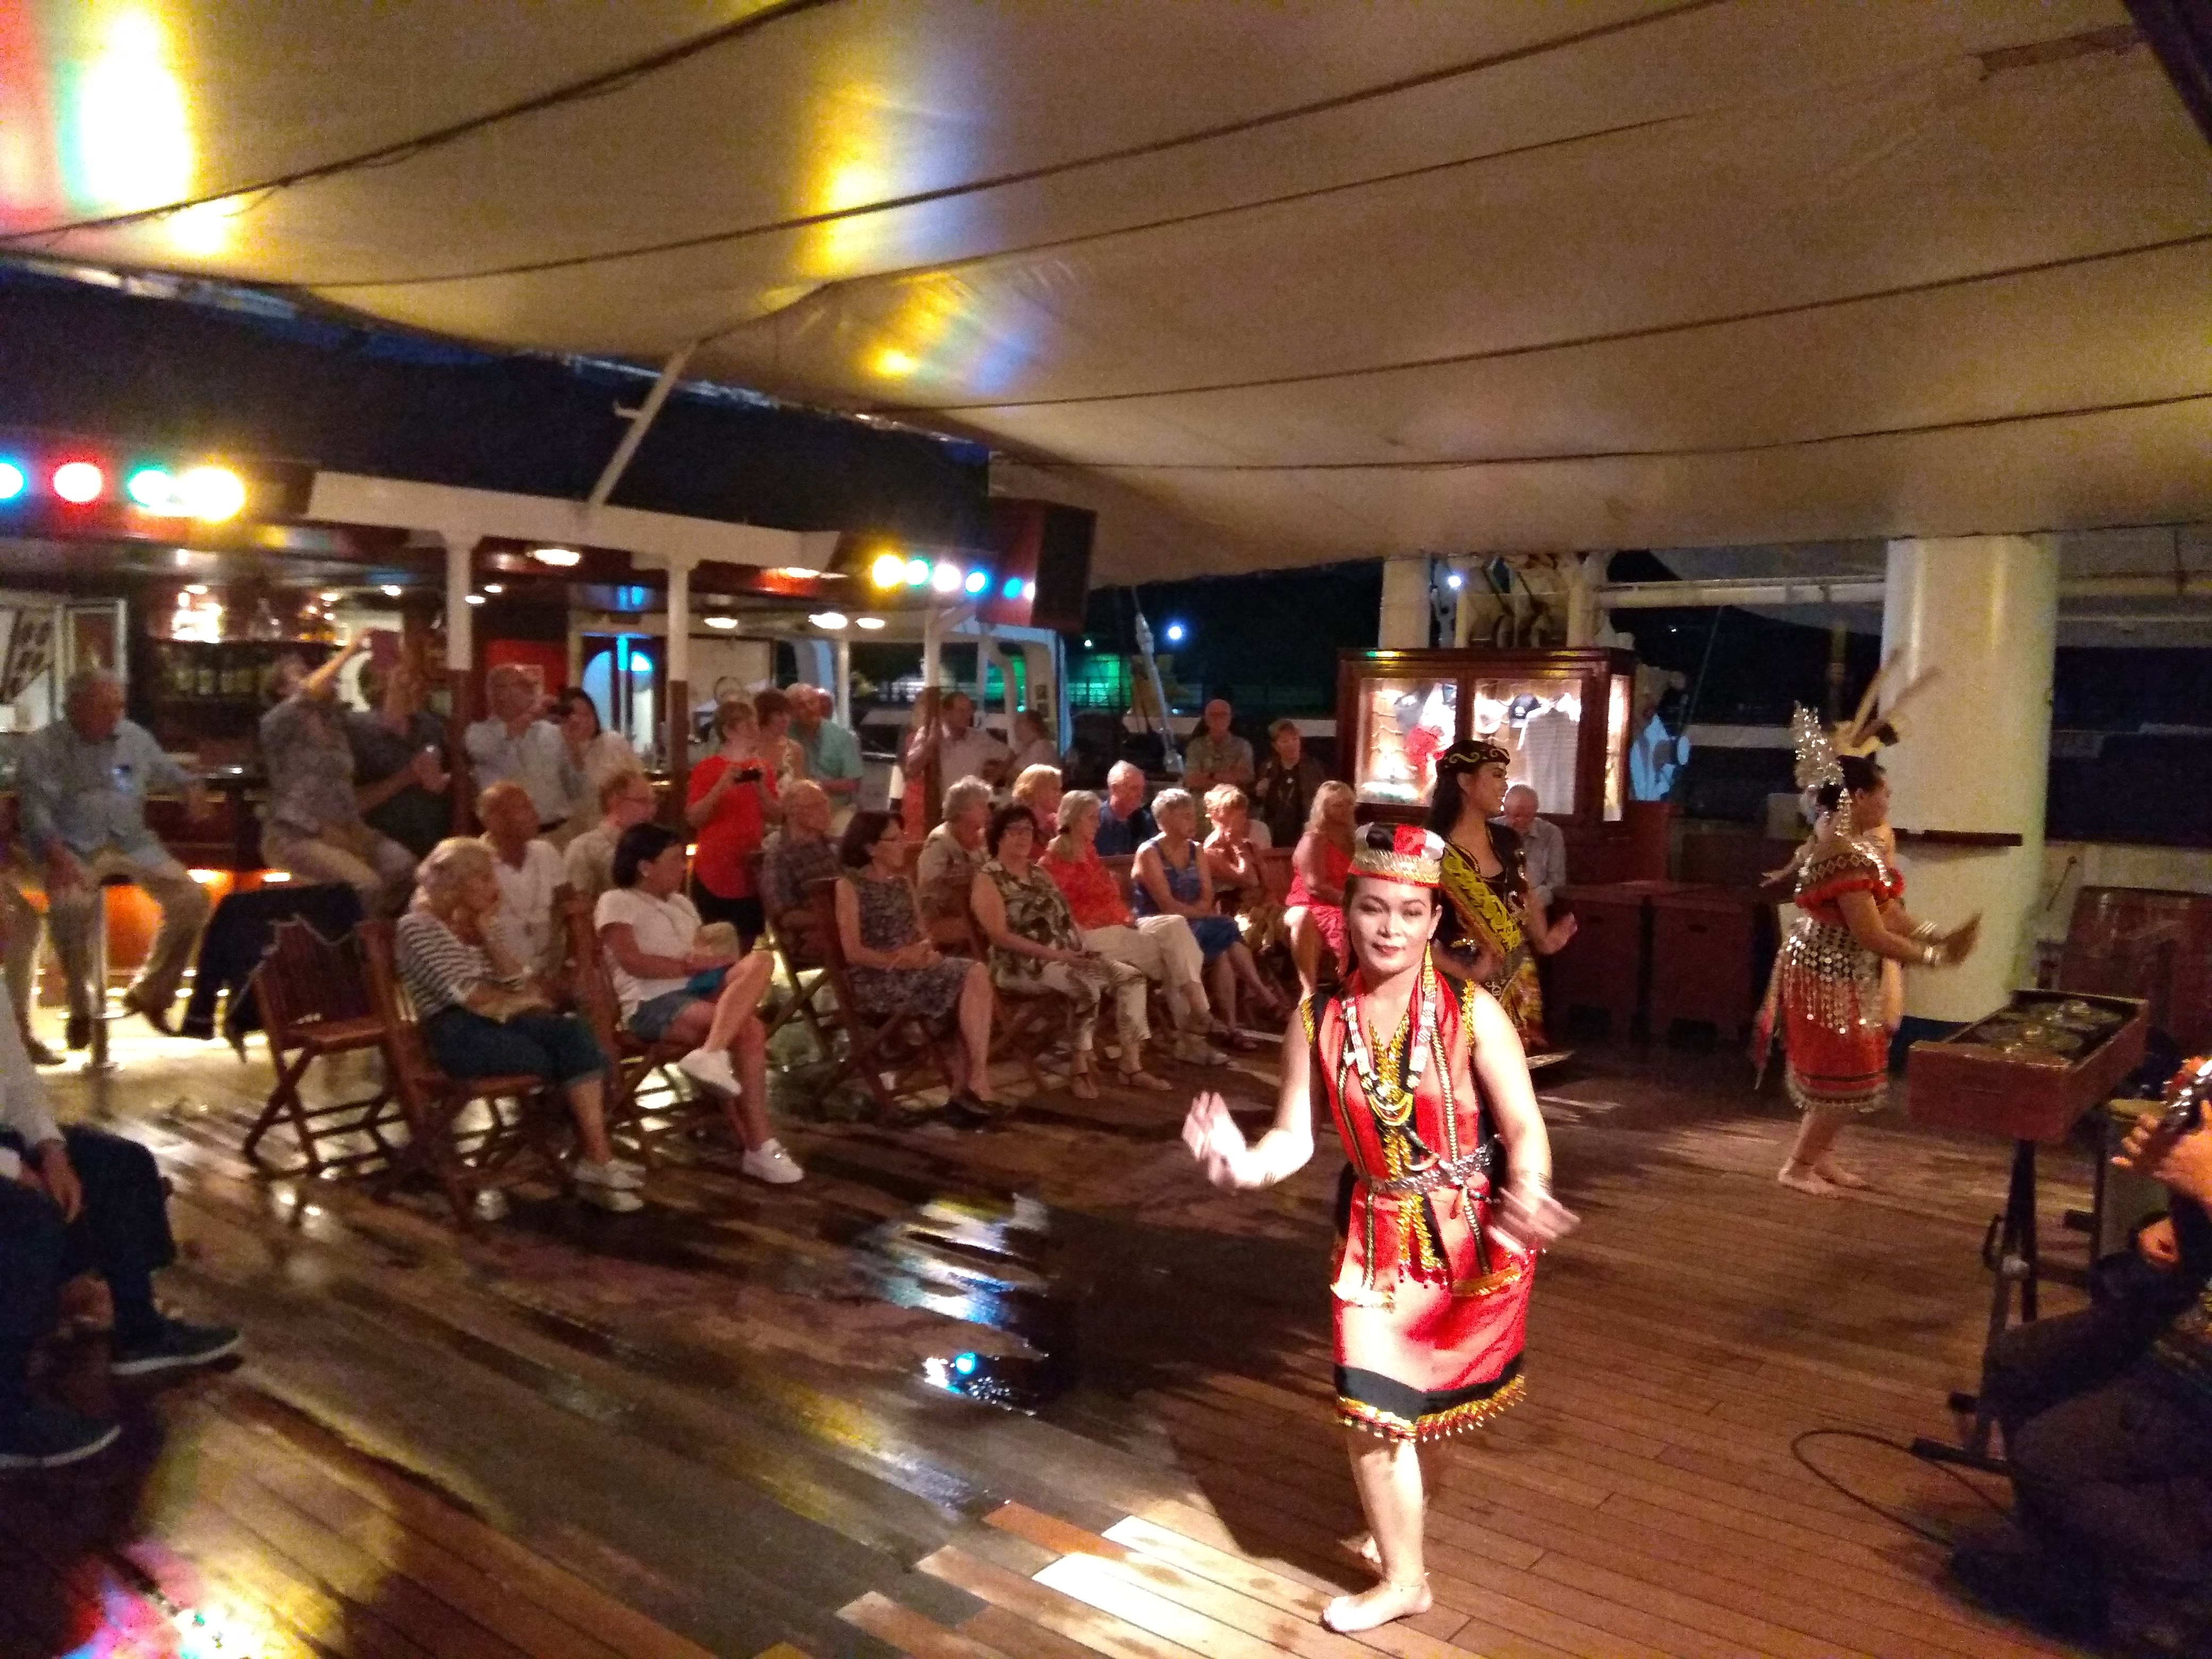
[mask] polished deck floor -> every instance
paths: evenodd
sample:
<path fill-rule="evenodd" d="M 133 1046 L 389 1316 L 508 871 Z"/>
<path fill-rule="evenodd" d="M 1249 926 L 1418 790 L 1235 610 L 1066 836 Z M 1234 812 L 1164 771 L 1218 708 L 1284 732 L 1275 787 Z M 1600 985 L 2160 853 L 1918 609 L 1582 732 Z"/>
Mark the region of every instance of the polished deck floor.
<path fill-rule="evenodd" d="M 1771 1179 L 1790 1123 L 1778 1101 L 1753 1099 L 1736 1055 L 1591 1052 L 1544 1082 L 1564 1194 L 1585 1223 L 1542 1268 L 1531 1323 L 1529 1402 L 1455 1444 L 1432 1534 L 1433 1612 L 1353 1643 L 1314 1622 L 1322 1600 L 1364 1579 L 1340 1549 L 1359 1522 L 1329 1403 L 1325 1267 L 1334 1150 L 1277 1192 L 1237 1200 L 1203 1188 L 1176 1138 L 1184 1096 L 1052 1097 L 990 1133 L 794 1121 L 786 1135 L 811 1177 L 784 1191 L 743 1180 L 726 1142 L 687 1144 L 653 1180 L 646 1213 L 611 1218 L 547 1194 L 467 1240 L 426 1190 L 380 1204 L 356 1183 L 269 1179 L 236 1155 L 269 1074 L 216 1047 L 131 1038 L 115 1078 L 57 1077 L 62 1112 L 147 1138 L 171 1172 L 185 1261 L 167 1280 L 179 1308 L 243 1325 L 251 1349 L 239 1368 L 117 1401 L 131 1426 L 121 1448 L 76 1469 L 0 1482 L 0 1651 L 10 1655 L 639 1656 L 908 1654 L 937 1659 L 1402 1655 L 2013 1656 L 2069 1651 L 1974 1608 L 1945 1582 L 1939 1535 L 2004 1498 L 1868 1439 L 1956 1431 L 1942 1400 L 1973 1376 L 1988 1301 L 1978 1249 L 2007 1172 L 2001 1143 L 1931 1136 L 1889 1118 L 1850 1139 L 1878 1191 L 1829 1203 L 1783 1193 Z M 2085 1256 L 2056 1215 L 2087 1198 L 2087 1160 L 2052 1157 L 2045 1182 L 2046 1249 L 2061 1266 Z M 59 1349 L 58 1382 L 89 1406 L 106 1397 L 96 1334 Z M 1228 1084 L 1236 1103 L 1267 1110 L 1266 1064 L 1244 1064 Z"/>

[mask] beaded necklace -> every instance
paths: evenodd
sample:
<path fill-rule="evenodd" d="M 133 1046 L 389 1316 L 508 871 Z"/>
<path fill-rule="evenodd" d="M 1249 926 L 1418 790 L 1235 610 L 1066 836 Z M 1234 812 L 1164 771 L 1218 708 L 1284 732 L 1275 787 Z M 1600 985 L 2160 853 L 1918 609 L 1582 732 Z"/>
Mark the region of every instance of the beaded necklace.
<path fill-rule="evenodd" d="M 1358 1078 L 1368 1103 L 1380 1122 L 1391 1128 L 1403 1128 L 1411 1121 L 1417 1091 L 1431 1049 L 1437 1046 L 1437 991 L 1434 969 L 1425 951 L 1414 989 L 1396 1034 L 1383 1049 L 1388 1074 L 1370 1050 L 1364 1022 L 1348 988 L 1340 1004 L 1346 1035 L 1345 1049 Z"/>

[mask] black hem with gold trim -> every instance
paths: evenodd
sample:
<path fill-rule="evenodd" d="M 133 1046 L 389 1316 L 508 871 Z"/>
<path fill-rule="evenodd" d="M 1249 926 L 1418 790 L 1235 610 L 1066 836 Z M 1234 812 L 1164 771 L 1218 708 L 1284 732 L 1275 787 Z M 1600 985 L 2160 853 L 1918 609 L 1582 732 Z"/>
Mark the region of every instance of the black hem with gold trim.
<path fill-rule="evenodd" d="M 1389 1440 L 1432 1441 L 1476 1428 L 1522 1400 L 1526 1390 L 1520 1355 L 1514 1356 L 1493 1379 L 1448 1391 L 1425 1392 L 1373 1371 L 1339 1365 L 1334 1372 L 1338 1417 L 1346 1425 Z"/>

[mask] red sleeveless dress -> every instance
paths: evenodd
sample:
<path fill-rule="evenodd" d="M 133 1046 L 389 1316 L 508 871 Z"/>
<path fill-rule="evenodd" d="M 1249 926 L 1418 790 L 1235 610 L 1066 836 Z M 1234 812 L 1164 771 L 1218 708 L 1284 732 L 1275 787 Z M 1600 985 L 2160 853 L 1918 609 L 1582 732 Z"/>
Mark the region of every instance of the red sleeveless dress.
<path fill-rule="evenodd" d="M 1311 997 L 1300 1006 L 1310 1042 L 1316 1104 L 1336 1123 L 1349 1163 L 1340 1193 L 1332 1288 L 1338 1412 L 1340 1420 L 1389 1439 L 1426 1441 L 1474 1428 L 1520 1399 L 1527 1310 L 1534 1267 L 1534 1255 L 1492 1234 L 1493 1169 L 1502 1176 L 1504 1153 L 1478 1092 L 1465 1095 L 1452 1084 L 1454 1073 L 1471 1077 L 1468 1016 L 1460 997 L 1480 994 L 1441 976 L 1428 963 L 1405 1031 L 1367 1034 L 1367 1048 L 1387 1102 L 1381 1111 L 1371 1103 L 1348 1041 L 1346 1014 L 1363 994 L 1359 973 L 1316 1011 Z M 1434 1006 L 1435 1030 L 1408 1108 L 1401 1093 L 1394 1109 L 1386 1098 L 1403 1085 L 1420 1003 Z"/>

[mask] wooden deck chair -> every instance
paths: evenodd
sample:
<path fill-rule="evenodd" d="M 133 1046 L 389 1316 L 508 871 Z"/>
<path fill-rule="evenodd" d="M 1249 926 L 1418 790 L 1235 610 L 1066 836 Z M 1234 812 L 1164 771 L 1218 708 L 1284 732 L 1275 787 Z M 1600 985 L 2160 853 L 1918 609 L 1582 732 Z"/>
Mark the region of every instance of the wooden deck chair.
<path fill-rule="evenodd" d="M 814 911 L 816 934 L 822 946 L 824 970 L 836 1003 L 835 1028 L 845 1033 L 845 1049 L 814 1087 L 817 1103 L 848 1077 L 859 1074 L 884 1118 L 896 1117 L 902 1097 L 911 1097 L 931 1085 L 923 1079 L 927 1072 L 934 1071 L 936 1082 L 949 1089 L 954 1069 L 941 1038 L 906 1002 L 884 1017 L 861 1014 L 851 988 L 850 970 L 838 933 L 836 908 L 836 878 L 811 883 L 808 897 Z"/>
<path fill-rule="evenodd" d="M 531 1174 L 531 1155 L 555 1181 L 567 1184 L 559 1134 L 567 1113 L 553 1101 L 553 1086 L 533 1074 L 455 1079 L 444 1073 L 430 1058 L 417 1021 L 398 977 L 392 923 L 378 920 L 363 924 L 359 937 L 371 1010 L 382 1026 L 389 1079 L 410 1130 L 410 1139 L 383 1174 L 377 1188 L 382 1197 L 412 1173 L 427 1172 L 439 1183 L 464 1231 L 476 1231 L 477 1195 L 510 1185 Z M 470 1107 L 480 1103 L 485 1108 L 487 1121 L 464 1128 L 459 1121 Z"/>
<path fill-rule="evenodd" d="M 564 902 L 559 919 L 566 933 L 568 981 L 577 1013 L 586 1021 L 611 1064 L 605 1110 L 610 1135 L 651 1162 L 661 1139 L 689 1128 L 702 1109 L 720 1118 L 719 1106 L 695 1092 L 684 1093 L 671 1084 L 664 1102 L 644 1100 L 653 1077 L 688 1052 L 685 1043 L 665 1042 L 647 1042 L 630 1030 L 622 1018 L 618 994 L 596 927 L 593 901 L 574 896 Z"/>
<path fill-rule="evenodd" d="M 790 993 L 764 1027 L 769 1040 L 795 1017 L 803 1021 L 824 1060 L 834 1058 L 830 1034 L 817 1001 L 828 990 L 828 978 L 811 933 L 797 935 L 782 927 L 769 904 L 758 878 L 763 856 L 757 853 L 750 856 L 755 876 L 755 891 L 763 895 L 765 936 Z"/>
<path fill-rule="evenodd" d="M 329 941 L 302 919 L 288 918 L 278 922 L 250 981 L 265 1028 L 275 1079 L 267 1103 L 246 1138 L 242 1150 L 247 1160 L 260 1164 L 258 1147 L 265 1133 L 281 1121 L 289 1126 L 305 1161 L 299 1169 L 280 1172 L 318 1176 L 325 1168 L 380 1158 L 388 1163 L 397 1150 L 384 1136 L 394 1099 L 388 1071 L 374 1096 L 311 1108 L 301 1097 L 300 1085 L 315 1063 L 341 1054 L 380 1050 L 384 1042 L 384 1024 L 374 1014 L 356 938 Z M 325 1158 L 319 1144 L 323 1139 L 366 1135 L 372 1143 Z"/>

